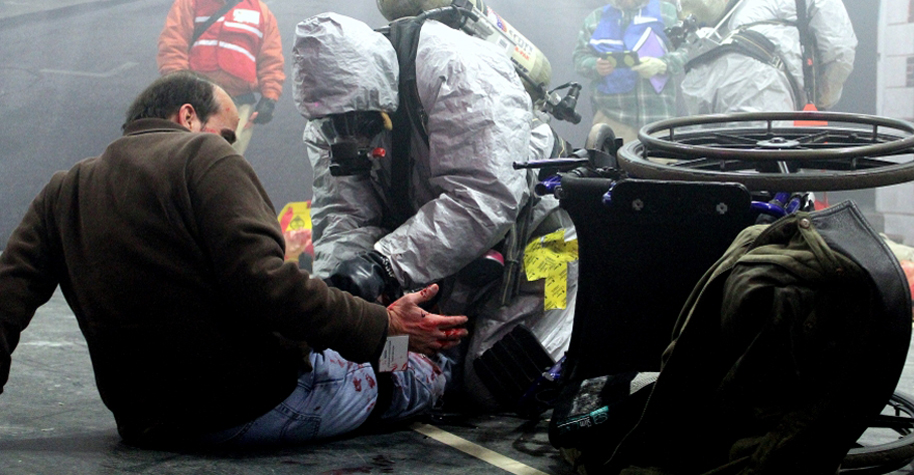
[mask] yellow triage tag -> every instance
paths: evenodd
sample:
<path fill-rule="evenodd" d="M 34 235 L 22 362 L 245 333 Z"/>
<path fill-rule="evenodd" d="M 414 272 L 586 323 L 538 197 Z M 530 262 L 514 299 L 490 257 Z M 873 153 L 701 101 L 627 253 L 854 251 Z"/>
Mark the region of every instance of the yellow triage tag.
<path fill-rule="evenodd" d="M 313 246 L 311 240 L 311 232 L 312 222 L 310 217 L 311 201 L 304 201 L 302 202 L 290 202 L 281 210 L 278 216 L 278 220 L 286 243 L 286 260 L 299 261 L 299 257 L 301 253 L 305 252 L 313 257 Z"/>
<path fill-rule="evenodd" d="M 524 255 L 524 264 L 527 280 L 532 281 L 545 279 L 545 293 L 544 310 L 565 309 L 567 305 L 568 262 L 578 260 L 578 240 L 574 239 L 566 242 L 564 228 L 555 232 L 533 240 L 527 245 Z"/>
<path fill-rule="evenodd" d="M 305 201 L 303 202 L 290 202 L 279 212 L 278 219 L 283 233 L 293 230 L 306 229 L 311 229 L 312 225 L 310 215 L 311 201 Z"/>

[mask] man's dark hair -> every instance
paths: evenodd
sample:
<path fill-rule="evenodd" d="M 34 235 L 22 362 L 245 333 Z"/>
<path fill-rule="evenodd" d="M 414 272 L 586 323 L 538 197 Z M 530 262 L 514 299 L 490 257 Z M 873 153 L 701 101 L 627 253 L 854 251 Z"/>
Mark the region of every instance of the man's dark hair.
<path fill-rule="evenodd" d="M 206 77 L 191 71 L 178 71 L 160 77 L 139 94 L 127 111 L 126 120 L 122 126 L 122 130 L 135 120 L 146 118 L 161 118 L 166 119 L 177 113 L 182 105 L 189 104 L 193 106 L 200 121 L 205 123 L 211 115 L 217 112 L 218 108 L 214 93 L 215 84 Z"/>

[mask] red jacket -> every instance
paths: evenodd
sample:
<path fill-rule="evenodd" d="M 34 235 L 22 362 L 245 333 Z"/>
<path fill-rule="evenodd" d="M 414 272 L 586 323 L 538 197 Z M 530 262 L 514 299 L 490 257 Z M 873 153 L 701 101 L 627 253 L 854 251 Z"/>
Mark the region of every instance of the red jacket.
<path fill-rule="evenodd" d="M 160 73 L 165 74 L 173 71 L 190 69 L 205 74 L 225 89 L 230 95 L 235 96 L 251 92 L 259 92 L 270 99 L 278 100 L 285 77 L 281 40 L 275 17 L 261 0 L 244 0 L 226 14 L 203 33 L 194 45 L 189 45 L 196 23 L 202 22 L 225 4 L 224 0 L 176 0 L 173 4 L 159 38 L 157 62 Z"/>

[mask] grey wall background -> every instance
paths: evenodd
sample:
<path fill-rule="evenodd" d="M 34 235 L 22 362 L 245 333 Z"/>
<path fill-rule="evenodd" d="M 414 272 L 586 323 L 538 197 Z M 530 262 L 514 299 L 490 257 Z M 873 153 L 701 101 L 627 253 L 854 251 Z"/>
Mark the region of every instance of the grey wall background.
<path fill-rule="evenodd" d="M 876 84 L 877 72 L 877 31 L 879 24 L 879 2 L 868 0 L 845 0 L 844 2 L 852 21 L 859 42 L 856 55 L 854 72 L 846 84 L 843 96 L 836 109 L 842 111 L 875 114 L 877 98 Z"/>
<path fill-rule="evenodd" d="M 34 0 L 48 11 L 16 17 L 6 3 L 0 3 L 0 115 L 5 119 L 0 130 L 0 250 L 32 200 L 54 171 L 68 169 L 78 160 L 99 154 L 109 142 L 119 136 L 124 111 L 134 96 L 157 75 L 155 64 L 156 42 L 171 0 L 87 0 Z M 291 101 L 291 85 L 288 79 L 272 123 L 258 129 L 246 155 L 259 175 L 278 210 L 287 202 L 311 199 L 310 168 L 304 159 L 300 137 L 304 122 Z M 545 53 L 553 66 L 552 86 L 583 79 L 574 74 L 570 57 L 582 19 L 605 2 L 601 0 L 485 0 L 494 9 Z M 850 78 L 837 109 L 850 112 L 875 113 L 877 2 L 870 0 L 845 0 L 860 42 L 854 74 Z M 337 11 L 360 19 L 377 28 L 386 22 L 377 10 L 374 0 L 329 1 L 325 0 L 267 0 L 278 19 L 286 48 L 287 74 L 291 72 L 288 61 L 295 24 L 305 17 L 325 11 Z M 556 123 L 558 132 L 577 146 L 583 145 L 592 111 L 585 93 L 578 106 L 585 118 L 580 125 Z"/>

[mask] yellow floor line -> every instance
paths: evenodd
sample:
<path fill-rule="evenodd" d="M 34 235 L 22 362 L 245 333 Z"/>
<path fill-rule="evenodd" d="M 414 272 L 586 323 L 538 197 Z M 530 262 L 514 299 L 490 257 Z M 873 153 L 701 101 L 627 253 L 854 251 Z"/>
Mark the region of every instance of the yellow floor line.
<path fill-rule="evenodd" d="M 420 423 L 414 423 L 410 428 L 417 432 L 470 455 L 515 475 L 548 475 L 548 474 L 467 440 L 431 425 Z"/>

